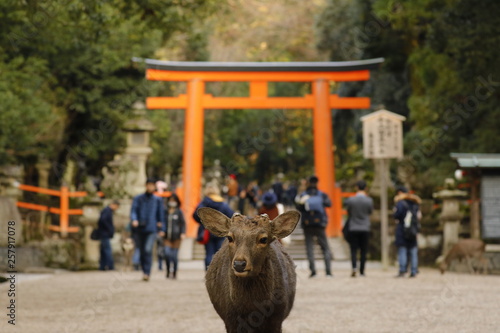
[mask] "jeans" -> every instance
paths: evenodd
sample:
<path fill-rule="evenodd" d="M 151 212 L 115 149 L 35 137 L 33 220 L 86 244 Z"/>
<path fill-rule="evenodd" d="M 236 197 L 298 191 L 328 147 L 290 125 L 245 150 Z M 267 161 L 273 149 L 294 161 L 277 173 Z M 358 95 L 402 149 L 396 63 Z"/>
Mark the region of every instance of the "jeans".
<path fill-rule="evenodd" d="M 167 271 L 171 271 L 170 266 L 171 268 L 171 264 L 173 264 L 173 272 L 177 272 L 178 262 L 178 255 L 179 249 L 177 248 L 172 248 L 168 246 L 165 246 L 164 249 L 166 265 L 166 269 Z"/>
<path fill-rule="evenodd" d="M 165 248 L 163 244 L 163 238 L 159 239 L 157 238 L 157 251 L 158 269 L 161 270 L 162 270 L 162 266 L 163 260 L 165 256 Z"/>
<path fill-rule="evenodd" d="M 311 271 L 314 275 L 316 272 L 315 268 L 314 253 L 314 237 L 316 237 L 324 256 L 326 272 L 327 275 L 331 275 L 331 263 L 332 257 L 331 253 L 326 236 L 325 228 L 313 227 L 305 227 L 304 231 L 307 255 L 309 263 L 309 267 Z"/>
<path fill-rule="evenodd" d="M 139 265 L 140 263 L 140 251 L 138 246 L 136 246 L 134 250 L 134 251 L 133 255 L 132 260 L 133 265 Z"/>
<path fill-rule="evenodd" d="M 366 259 L 369 237 L 369 232 L 358 232 L 354 231 L 350 233 L 350 241 L 349 245 L 350 245 L 351 254 L 352 270 L 356 272 L 357 260 L 357 256 L 358 248 L 360 251 L 360 274 L 364 274 Z"/>
<path fill-rule="evenodd" d="M 418 247 L 416 246 L 411 247 L 399 246 L 398 249 L 399 273 L 407 273 L 408 258 L 410 257 L 411 267 L 411 275 L 416 275 L 418 272 Z"/>
<path fill-rule="evenodd" d="M 138 233 L 137 236 L 138 246 L 140 253 L 140 263 L 144 274 L 149 276 L 151 272 L 152 260 L 152 252 L 153 248 L 156 238 L 156 233 Z"/>
<path fill-rule="evenodd" d="M 101 239 L 100 250 L 100 262 L 99 269 L 101 270 L 105 270 L 106 268 L 110 270 L 114 270 L 114 264 L 112 255 L 112 251 L 111 247 L 110 238 L 103 238 Z"/>
<path fill-rule="evenodd" d="M 225 238 L 223 237 L 218 237 L 211 235 L 210 234 L 210 238 L 207 244 L 205 244 L 206 255 L 205 260 L 205 270 L 207 270 L 209 265 L 211 262 L 214 255 L 221 247 Z"/>

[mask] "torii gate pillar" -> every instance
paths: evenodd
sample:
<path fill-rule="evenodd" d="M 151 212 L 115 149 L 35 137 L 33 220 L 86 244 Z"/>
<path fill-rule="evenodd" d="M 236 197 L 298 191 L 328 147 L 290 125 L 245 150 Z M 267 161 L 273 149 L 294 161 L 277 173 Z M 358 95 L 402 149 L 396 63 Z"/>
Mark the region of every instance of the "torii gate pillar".
<path fill-rule="evenodd" d="M 183 210 L 187 221 L 191 220 L 191 215 L 199 202 L 201 195 L 201 183 L 203 166 L 204 116 L 204 111 L 202 103 L 202 97 L 204 93 L 205 83 L 198 79 L 193 79 L 187 82 L 188 103 L 185 115 L 185 124 L 183 160 L 182 197 L 183 203 Z M 193 236 L 196 230 L 191 223 L 188 227 L 187 234 Z"/>
<path fill-rule="evenodd" d="M 335 177 L 334 148 L 331 109 L 329 98 L 330 94 L 329 81 L 320 79 L 313 82 L 313 92 L 315 103 L 313 110 L 313 125 L 314 147 L 314 158 L 316 175 L 319 179 L 318 188 L 322 191 L 328 194 L 332 201 L 333 212 L 330 208 L 328 214 L 330 220 L 327 226 L 327 235 L 338 236 L 342 227 L 341 223 L 342 213 L 342 203 L 339 189 L 337 192 Z M 332 214 L 339 213 L 340 218 L 335 218 Z"/>

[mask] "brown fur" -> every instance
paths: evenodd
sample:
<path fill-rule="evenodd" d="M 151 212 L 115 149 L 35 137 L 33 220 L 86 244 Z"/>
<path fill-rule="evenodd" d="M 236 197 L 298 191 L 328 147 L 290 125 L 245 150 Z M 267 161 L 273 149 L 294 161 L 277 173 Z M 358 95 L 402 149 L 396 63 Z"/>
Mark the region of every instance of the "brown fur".
<path fill-rule="evenodd" d="M 475 272 L 474 268 L 472 264 L 472 259 L 476 259 L 482 268 L 483 273 L 487 271 L 488 261 L 484 256 L 485 248 L 485 244 L 482 240 L 476 239 L 461 239 L 450 249 L 440 264 L 440 270 L 442 275 L 446 271 L 453 260 L 457 259 L 461 260 L 465 258 L 469 267 L 471 273 Z"/>
<path fill-rule="evenodd" d="M 123 270 L 128 271 L 132 269 L 132 259 L 135 248 L 134 242 L 133 242 L 132 238 L 127 235 L 123 233 L 122 232 L 121 239 L 121 247 L 122 251 L 125 261 L 125 266 Z"/>
<path fill-rule="evenodd" d="M 217 252 L 208 268 L 206 276 L 206 285 L 209 296 L 215 309 L 224 322 L 227 332 L 233 333 L 240 332 L 260 332 L 273 333 L 282 332 L 282 323 L 289 314 L 293 306 L 296 284 L 295 266 L 292 260 L 277 239 L 285 237 L 294 230 L 301 216 L 296 210 L 285 213 L 270 221 L 267 215 L 261 215 L 251 219 L 242 215 L 236 214 L 230 219 L 215 210 L 208 208 L 200 208 L 198 212 L 204 226 L 215 235 L 231 237 L 232 241 L 226 240 L 221 249 Z M 238 272 L 234 265 L 234 261 L 246 261 L 244 272 Z"/>

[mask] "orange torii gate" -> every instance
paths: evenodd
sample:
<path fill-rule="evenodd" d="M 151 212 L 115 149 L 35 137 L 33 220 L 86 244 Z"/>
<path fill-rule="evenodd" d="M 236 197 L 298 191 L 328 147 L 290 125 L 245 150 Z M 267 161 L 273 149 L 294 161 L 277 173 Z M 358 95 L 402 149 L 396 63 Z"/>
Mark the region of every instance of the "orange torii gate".
<path fill-rule="evenodd" d="M 339 236 L 342 228 L 342 194 L 340 188 L 336 187 L 331 109 L 365 109 L 370 107 L 370 99 L 366 97 L 341 97 L 330 93 L 329 82 L 362 81 L 369 80 L 370 70 L 378 68 L 383 61 L 383 57 L 369 60 L 338 62 L 174 62 L 145 59 L 147 80 L 168 81 L 187 81 L 187 94 L 181 94 L 176 97 L 147 97 L 147 109 L 185 109 L 185 132 L 183 162 L 183 210 L 188 222 L 200 198 L 203 161 L 204 109 L 271 109 L 275 108 L 292 109 L 313 109 L 314 154 L 315 158 L 315 172 L 320 180 L 318 187 L 332 198 L 333 210 L 328 209 L 330 220 L 327 231 L 329 236 Z M 249 82 L 249 97 L 215 97 L 205 93 L 205 83 L 214 81 L 239 82 Z M 312 82 L 312 93 L 301 97 L 268 97 L 268 82 Z M 194 236 L 196 232 L 196 225 L 191 221 L 188 225 L 187 235 Z"/>

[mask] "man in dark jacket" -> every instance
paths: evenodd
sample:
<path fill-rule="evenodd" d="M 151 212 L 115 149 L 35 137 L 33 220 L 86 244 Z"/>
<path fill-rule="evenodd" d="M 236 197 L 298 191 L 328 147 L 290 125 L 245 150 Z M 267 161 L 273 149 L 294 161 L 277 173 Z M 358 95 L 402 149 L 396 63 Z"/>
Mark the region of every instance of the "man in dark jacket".
<path fill-rule="evenodd" d="M 358 248 L 360 251 L 360 275 L 365 277 L 365 265 L 370 229 L 370 216 L 373 210 L 373 199 L 368 196 L 365 191 L 366 187 L 366 183 L 363 179 L 356 183 L 357 191 L 356 195 L 347 199 L 345 203 L 346 209 L 348 213 L 349 223 L 348 227 L 349 233 L 349 243 L 351 252 L 352 270 L 351 276 L 356 277 L 357 256 Z"/>
<path fill-rule="evenodd" d="M 197 222 L 201 224 L 201 220 L 197 213 L 198 208 L 204 207 L 208 207 L 216 210 L 231 218 L 234 212 L 224 201 L 224 200 L 220 195 L 220 190 L 215 184 L 210 184 L 206 186 L 204 193 L 204 197 L 201 203 L 199 203 L 194 212 L 193 217 Z M 205 257 L 205 270 L 207 270 L 209 265 L 211 262 L 214 254 L 220 249 L 225 238 L 223 237 L 218 237 L 210 233 L 209 241 L 205 245 L 206 256 Z"/>
<path fill-rule="evenodd" d="M 140 263 L 144 274 L 142 279 L 148 282 L 151 271 L 152 261 L 152 252 L 156 237 L 158 232 L 162 238 L 166 230 L 165 223 L 165 214 L 162 199 L 154 195 L 155 187 L 155 181 L 149 178 L 146 183 L 146 192 L 135 197 L 132 204 L 130 216 L 136 245 L 139 249 L 140 253 Z"/>
<path fill-rule="evenodd" d="M 113 213 L 119 206 L 119 201 L 114 201 L 102 210 L 98 222 L 98 227 L 99 233 L 101 240 L 100 249 L 100 253 L 99 270 L 114 270 L 114 264 L 112 254 L 112 250 L 110 241 L 113 237 L 114 233 Z"/>
<path fill-rule="evenodd" d="M 417 221 L 417 232 L 420 226 L 418 222 L 421 213 L 419 208 L 421 201 L 419 197 L 413 194 L 409 194 L 407 189 L 401 186 L 396 189 L 397 193 L 394 199 L 395 203 L 395 210 L 394 217 L 396 221 L 396 235 L 395 244 L 398 249 L 399 272 L 397 277 L 404 277 L 407 271 L 408 261 L 408 257 L 410 257 L 411 265 L 411 270 L 410 277 L 415 277 L 418 272 L 418 254 L 417 237 L 408 237 L 405 233 L 405 222 L 408 224 Z"/>
<path fill-rule="evenodd" d="M 311 278 L 316 276 L 314 257 L 314 237 L 316 237 L 324 256 L 326 272 L 327 277 L 332 277 L 331 268 L 331 261 L 332 257 L 325 231 L 326 226 L 328 222 L 325 207 L 331 207 L 331 202 L 328 196 L 317 188 L 319 179 L 315 176 L 311 176 L 308 182 L 307 189 L 296 197 L 296 203 L 298 208 L 301 213 L 301 225 L 304 231 L 307 255 L 308 256 L 309 266 L 311 272 L 310 276 Z"/>

